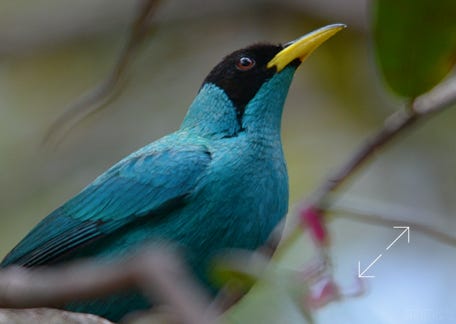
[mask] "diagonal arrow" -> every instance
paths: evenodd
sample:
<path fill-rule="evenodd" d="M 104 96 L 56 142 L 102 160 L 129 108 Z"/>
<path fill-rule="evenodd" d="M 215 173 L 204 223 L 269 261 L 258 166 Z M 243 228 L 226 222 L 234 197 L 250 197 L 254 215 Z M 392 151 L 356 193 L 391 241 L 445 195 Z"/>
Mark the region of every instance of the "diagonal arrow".
<path fill-rule="evenodd" d="M 382 257 L 382 254 L 379 254 L 375 260 L 370 263 L 365 270 L 361 272 L 361 265 L 359 260 L 358 265 L 358 278 L 372 278 L 376 277 L 371 275 L 370 276 L 366 275 L 363 275 Z"/>
<path fill-rule="evenodd" d="M 389 250 L 406 232 L 407 234 L 407 242 L 410 243 L 410 227 L 408 226 L 395 226 L 392 228 L 397 229 L 403 229 L 403 230 L 386 248 L 386 250 Z M 362 272 L 361 269 L 361 264 L 359 260 L 358 265 L 358 278 L 375 278 L 375 276 L 371 275 L 365 275 L 365 274 L 382 256 L 382 254 L 379 254 Z"/>
<path fill-rule="evenodd" d="M 396 242 L 397 241 L 406 233 L 407 233 L 407 242 L 410 243 L 410 227 L 408 226 L 394 226 L 395 229 L 404 229 L 401 233 L 386 249 L 387 250 L 389 250 Z"/>

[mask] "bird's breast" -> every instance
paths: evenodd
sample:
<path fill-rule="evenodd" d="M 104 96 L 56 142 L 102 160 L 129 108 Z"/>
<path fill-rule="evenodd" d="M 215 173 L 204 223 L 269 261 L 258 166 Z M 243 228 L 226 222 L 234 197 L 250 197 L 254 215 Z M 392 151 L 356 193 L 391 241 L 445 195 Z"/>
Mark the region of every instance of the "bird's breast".
<path fill-rule="evenodd" d="M 246 138 L 237 138 L 230 141 L 224 141 L 215 147 L 212 153 L 213 160 L 207 174 L 201 181 L 194 201 L 198 202 L 196 208 L 205 212 L 199 214 L 206 230 L 208 235 L 227 247 L 254 249 L 263 244 L 275 226 L 286 213 L 288 206 L 288 175 L 280 141 L 270 141 L 263 145 L 257 141 Z"/>

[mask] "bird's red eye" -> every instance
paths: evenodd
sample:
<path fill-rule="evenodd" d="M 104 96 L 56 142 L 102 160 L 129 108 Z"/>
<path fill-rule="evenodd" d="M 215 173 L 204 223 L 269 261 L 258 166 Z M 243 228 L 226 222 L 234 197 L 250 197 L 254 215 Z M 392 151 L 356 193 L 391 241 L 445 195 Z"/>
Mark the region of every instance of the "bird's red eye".
<path fill-rule="evenodd" d="M 236 67 L 238 70 L 245 71 L 249 70 L 255 65 L 255 61 L 252 59 L 248 57 L 242 57 L 237 61 L 236 66 Z"/>

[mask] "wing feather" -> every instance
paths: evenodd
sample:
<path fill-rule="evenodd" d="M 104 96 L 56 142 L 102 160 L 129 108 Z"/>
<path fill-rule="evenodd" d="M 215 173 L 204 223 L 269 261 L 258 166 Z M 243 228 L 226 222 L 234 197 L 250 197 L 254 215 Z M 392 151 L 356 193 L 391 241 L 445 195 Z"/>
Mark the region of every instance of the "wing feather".
<path fill-rule="evenodd" d="M 77 195 L 44 219 L 5 257 L 0 266 L 4 267 L 10 264 L 22 265 L 27 267 L 51 263 L 57 261 L 68 253 L 108 235 L 120 228 L 138 220 L 142 216 L 146 215 L 165 214 L 174 209 L 181 207 L 185 198 L 192 193 L 198 182 L 204 175 L 207 167 L 211 160 L 211 155 L 205 146 L 200 145 L 188 146 L 184 148 L 175 147 L 159 150 L 150 149 L 144 153 L 144 149 L 124 159 L 103 174 Z"/>

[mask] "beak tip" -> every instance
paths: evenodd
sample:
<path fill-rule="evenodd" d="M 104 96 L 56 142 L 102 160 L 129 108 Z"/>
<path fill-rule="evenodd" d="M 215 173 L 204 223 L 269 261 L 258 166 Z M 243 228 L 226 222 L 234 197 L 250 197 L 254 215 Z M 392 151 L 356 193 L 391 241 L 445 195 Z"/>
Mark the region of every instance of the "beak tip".
<path fill-rule="evenodd" d="M 349 26 L 343 23 L 337 23 L 333 25 L 340 27 L 344 29 L 348 27 Z"/>
<path fill-rule="evenodd" d="M 346 24 L 342 23 L 333 23 L 335 24 L 328 25 L 322 28 L 325 29 L 331 29 L 342 30 L 348 28 L 348 26 Z"/>
<path fill-rule="evenodd" d="M 347 25 L 342 23 L 336 23 L 334 24 L 328 25 L 307 34 L 293 41 L 283 44 L 282 49 L 272 60 L 268 62 L 267 67 L 276 66 L 278 72 L 280 71 L 291 62 L 296 59 L 300 59 L 302 61 L 306 58 L 318 47 L 327 40 L 340 31 L 348 27 Z"/>

